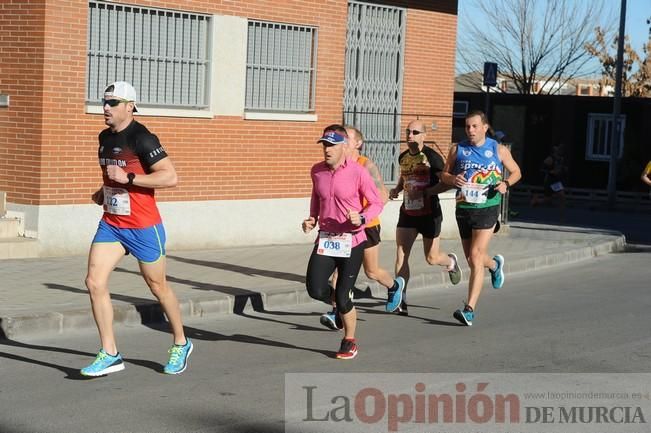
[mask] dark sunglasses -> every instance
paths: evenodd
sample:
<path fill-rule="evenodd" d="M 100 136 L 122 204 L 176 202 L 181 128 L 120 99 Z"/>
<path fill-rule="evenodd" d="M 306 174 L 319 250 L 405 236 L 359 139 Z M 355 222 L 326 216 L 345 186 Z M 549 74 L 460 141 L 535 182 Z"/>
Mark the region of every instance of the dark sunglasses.
<path fill-rule="evenodd" d="M 119 105 L 121 103 L 126 103 L 130 102 L 130 101 L 119 99 L 102 99 L 101 101 L 103 106 L 108 104 L 111 107 L 115 107 Z"/>
<path fill-rule="evenodd" d="M 422 131 L 406 129 L 405 131 L 407 136 L 410 136 L 408 135 L 413 134 L 415 136 L 416 136 L 422 133 Z"/>

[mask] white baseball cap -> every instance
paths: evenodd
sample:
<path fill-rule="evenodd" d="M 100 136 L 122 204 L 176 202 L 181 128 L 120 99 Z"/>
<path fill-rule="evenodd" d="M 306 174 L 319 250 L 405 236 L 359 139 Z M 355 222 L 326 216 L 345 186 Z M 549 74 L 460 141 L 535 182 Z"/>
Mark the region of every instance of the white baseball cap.
<path fill-rule="evenodd" d="M 122 99 L 134 103 L 134 112 L 138 112 L 136 105 L 137 96 L 134 87 L 130 83 L 123 81 L 117 81 L 107 86 L 104 92 L 104 98 L 113 97 Z"/>

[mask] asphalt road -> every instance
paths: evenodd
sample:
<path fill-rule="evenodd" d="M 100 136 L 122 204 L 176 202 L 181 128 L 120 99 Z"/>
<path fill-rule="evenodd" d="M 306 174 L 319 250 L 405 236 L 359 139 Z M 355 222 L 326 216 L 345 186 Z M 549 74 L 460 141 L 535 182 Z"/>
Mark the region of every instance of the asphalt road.
<path fill-rule="evenodd" d="M 317 321 L 322 305 L 312 304 L 285 311 L 268 311 L 187 322 L 187 332 L 196 345 L 188 370 L 180 376 L 167 376 L 161 373 L 170 337 L 166 330 L 139 326 L 118 328 L 119 347 L 126 359 L 126 371 L 91 380 L 78 375 L 78 369 L 91 361 L 98 346 L 96 333 L 72 334 L 62 337 L 16 342 L 0 341 L 0 432 L 232 432 L 283 432 L 285 373 L 311 372 L 350 373 L 404 373 L 561 372 L 586 373 L 651 372 L 650 306 L 651 249 L 638 248 L 628 252 L 601 257 L 578 265 L 561 267 L 551 271 L 508 276 L 504 287 L 498 291 L 486 287 L 477 309 L 474 327 L 460 327 L 451 314 L 466 296 L 466 285 L 409 293 L 410 317 L 384 314 L 382 299 L 359 300 L 359 356 L 350 362 L 332 359 L 342 334 L 323 329 Z"/>

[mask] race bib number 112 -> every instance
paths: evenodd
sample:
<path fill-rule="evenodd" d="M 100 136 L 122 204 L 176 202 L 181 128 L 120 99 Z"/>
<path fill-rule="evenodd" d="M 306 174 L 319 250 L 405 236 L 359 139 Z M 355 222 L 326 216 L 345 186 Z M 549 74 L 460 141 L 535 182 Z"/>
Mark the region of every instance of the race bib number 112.
<path fill-rule="evenodd" d="M 123 188 L 114 188 L 106 186 L 103 187 L 104 197 L 104 210 L 109 213 L 115 215 L 130 215 L 130 198 L 127 190 Z"/>

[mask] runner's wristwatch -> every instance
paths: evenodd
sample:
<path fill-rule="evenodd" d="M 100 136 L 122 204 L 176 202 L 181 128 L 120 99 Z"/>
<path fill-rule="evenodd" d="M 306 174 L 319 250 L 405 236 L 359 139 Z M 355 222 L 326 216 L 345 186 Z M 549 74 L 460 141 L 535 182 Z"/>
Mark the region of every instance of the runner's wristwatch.
<path fill-rule="evenodd" d="M 133 185 L 133 180 L 134 180 L 136 176 L 135 173 L 129 172 L 127 175 L 128 180 L 127 185 Z"/>
<path fill-rule="evenodd" d="M 364 215 L 360 214 L 360 219 L 361 221 L 360 225 L 365 225 L 366 223 L 366 219 Z"/>

